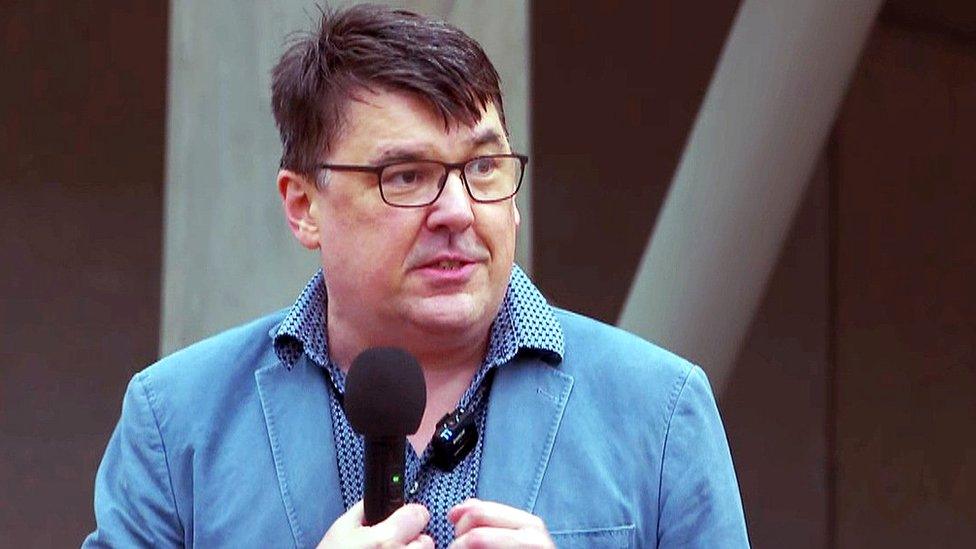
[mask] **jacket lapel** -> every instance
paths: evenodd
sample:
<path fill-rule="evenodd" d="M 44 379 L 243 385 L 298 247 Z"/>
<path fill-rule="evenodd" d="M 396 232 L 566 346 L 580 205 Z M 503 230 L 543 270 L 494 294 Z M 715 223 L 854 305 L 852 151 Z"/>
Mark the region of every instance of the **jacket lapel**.
<path fill-rule="evenodd" d="M 480 473 L 477 492 L 480 498 L 495 501 L 532 512 L 534 507 L 565 407 L 573 385 L 573 378 L 535 357 L 520 358 L 499 368 L 492 385 Z"/>
<path fill-rule="evenodd" d="M 255 376 L 266 422 L 282 498 L 297 547 L 314 546 L 336 518 L 345 511 L 339 489 L 338 468 L 334 443 L 328 382 L 325 373 L 303 356 L 290 371 L 279 362 L 256 371 Z"/>

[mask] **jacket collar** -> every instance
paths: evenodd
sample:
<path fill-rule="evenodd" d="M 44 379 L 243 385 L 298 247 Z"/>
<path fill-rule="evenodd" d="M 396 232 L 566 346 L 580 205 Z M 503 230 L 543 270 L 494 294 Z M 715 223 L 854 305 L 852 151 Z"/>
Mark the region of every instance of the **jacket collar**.
<path fill-rule="evenodd" d="M 566 405 L 573 386 L 573 377 L 543 362 L 543 357 L 523 354 L 503 368 L 498 369 L 492 386 L 477 493 L 480 498 L 499 502 L 531 512 L 534 508 Z"/>
<path fill-rule="evenodd" d="M 341 497 L 331 415 L 329 409 L 330 392 L 324 370 L 311 364 L 307 357 L 302 357 L 290 370 L 278 361 L 256 371 L 255 376 L 285 510 L 297 547 L 314 546 L 334 520 L 345 511 Z"/>

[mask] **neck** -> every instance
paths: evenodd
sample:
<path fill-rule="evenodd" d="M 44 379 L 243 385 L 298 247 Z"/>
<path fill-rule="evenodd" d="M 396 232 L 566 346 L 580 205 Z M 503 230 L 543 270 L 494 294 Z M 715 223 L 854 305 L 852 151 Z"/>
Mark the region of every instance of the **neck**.
<path fill-rule="evenodd" d="M 454 410 L 481 364 L 485 355 L 488 343 L 488 329 L 482 330 L 480 336 L 462 337 L 455 335 L 451 337 L 438 337 L 427 334 L 399 334 L 385 337 L 374 334 L 363 334 L 330 315 L 327 326 L 330 357 L 343 371 L 347 371 L 356 355 L 366 348 L 376 346 L 398 346 L 405 349 L 417 358 L 424 375 L 427 392 L 427 401 L 420 427 L 416 433 L 408 437 L 418 454 L 422 452 L 435 431 L 437 421 L 447 413 Z"/>
<path fill-rule="evenodd" d="M 342 371 L 347 371 L 354 358 L 366 348 L 381 346 L 396 346 L 404 349 L 416 357 L 424 373 L 429 395 L 463 382 L 462 392 L 483 360 L 487 349 L 490 326 L 469 330 L 465 333 L 435 334 L 408 327 L 397 330 L 368 330 L 335 316 L 330 307 L 326 324 L 330 358 Z"/>
<path fill-rule="evenodd" d="M 466 333 L 435 334 L 420 329 L 402 328 L 398 330 L 373 330 L 363 329 L 332 315 L 330 310 L 326 324 L 330 358 L 338 365 L 341 370 L 346 371 L 354 358 L 362 351 L 369 347 L 390 346 L 403 348 L 416 357 L 424 370 L 438 371 L 455 369 L 471 362 L 480 364 L 487 348 L 488 328 L 470 330 Z"/>

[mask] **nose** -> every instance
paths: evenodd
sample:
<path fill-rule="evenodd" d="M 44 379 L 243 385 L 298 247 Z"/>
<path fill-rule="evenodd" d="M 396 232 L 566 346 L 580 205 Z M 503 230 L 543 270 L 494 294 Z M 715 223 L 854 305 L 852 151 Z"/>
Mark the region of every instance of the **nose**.
<path fill-rule="evenodd" d="M 444 227 L 453 233 L 461 232 L 467 228 L 473 223 L 474 217 L 472 206 L 472 201 L 461 178 L 459 170 L 452 170 L 448 175 L 441 193 L 437 200 L 431 205 L 427 220 L 427 225 L 430 230 L 435 230 Z"/>

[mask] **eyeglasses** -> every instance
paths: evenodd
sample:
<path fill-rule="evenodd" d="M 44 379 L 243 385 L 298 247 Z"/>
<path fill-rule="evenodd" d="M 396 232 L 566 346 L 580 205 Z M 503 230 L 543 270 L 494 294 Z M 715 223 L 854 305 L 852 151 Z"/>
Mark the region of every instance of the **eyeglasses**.
<path fill-rule="evenodd" d="M 431 160 L 403 161 L 375 166 L 332 164 L 325 163 L 316 165 L 316 169 L 372 173 L 377 176 L 381 195 L 384 202 L 394 207 L 422 207 L 435 203 L 445 186 L 449 173 L 460 169 L 460 177 L 469 195 L 475 202 L 484 203 L 499 202 L 513 197 L 519 189 L 528 157 L 520 154 L 495 154 L 475 157 L 460 163 L 447 163 Z"/>

